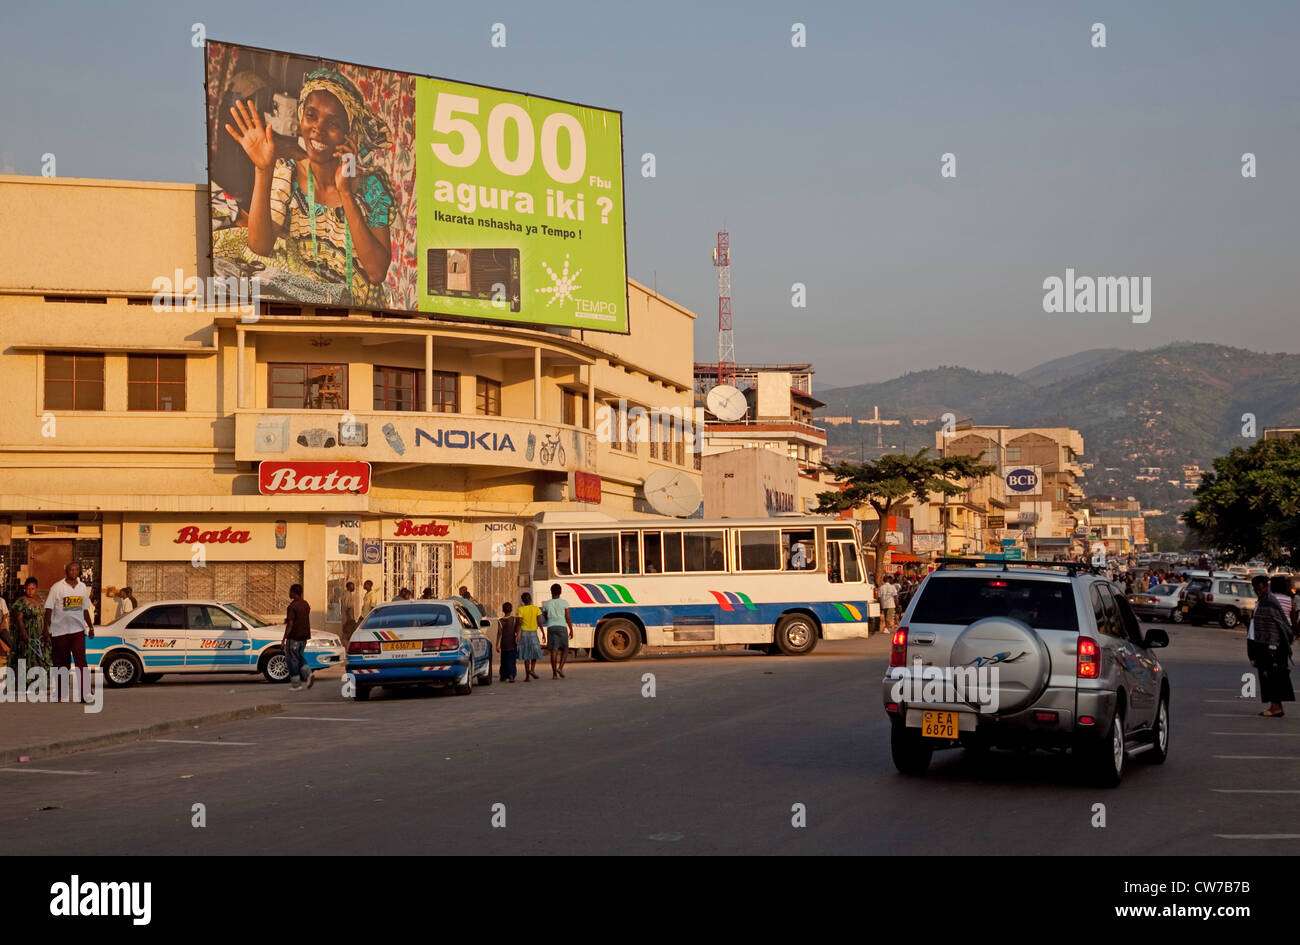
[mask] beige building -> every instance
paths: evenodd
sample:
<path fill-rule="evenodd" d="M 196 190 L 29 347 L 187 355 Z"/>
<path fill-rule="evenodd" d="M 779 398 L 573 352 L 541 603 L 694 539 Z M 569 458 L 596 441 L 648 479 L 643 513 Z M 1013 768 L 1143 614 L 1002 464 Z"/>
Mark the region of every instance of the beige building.
<path fill-rule="evenodd" d="M 1084 494 L 1080 482 L 1084 472 L 1078 461 L 1085 448 L 1081 434 L 1070 428 L 1021 428 L 959 424 L 949 435 L 937 430 L 935 450 L 946 455 L 971 455 L 996 465 L 1004 486 L 1006 507 L 1004 537 L 1011 538 L 1023 533 L 1032 551 L 1043 557 L 1055 553 L 1071 553 L 1075 540 L 1075 531 L 1081 519 L 1080 506 Z"/>
<path fill-rule="evenodd" d="M 700 476 L 679 429 L 674 442 L 635 442 L 635 434 L 598 437 L 600 406 L 692 412 L 692 312 L 629 280 L 630 335 L 268 304 L 252 312 L 183 300 L 186 280 L 209 278 L 205 189 L 194 185 L 0 176 L 0 589 L 7 600 L 28 573 L 49 585 L 69 559 L 79 559 L 97 598 L 106 586 L 131 585 L 138 600 L 218 596 L 270 617 L 282 614 L 290 583 L 302 582 L 318 627 L 338 627 L 343 582 L 371 579 L 386 600 L 404 587 L 445 597 L 464 585 L 491 608 L 515 596 L 521 524 L 543 510 L 598 507 L 616 517 L 649 513 L 640 484 L 657 468 Z"/>

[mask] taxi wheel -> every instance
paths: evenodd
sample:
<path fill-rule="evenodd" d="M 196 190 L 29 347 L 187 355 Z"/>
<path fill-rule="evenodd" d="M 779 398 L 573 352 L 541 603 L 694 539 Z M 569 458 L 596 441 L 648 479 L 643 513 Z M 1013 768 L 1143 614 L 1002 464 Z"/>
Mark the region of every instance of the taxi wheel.
<path fill-rule="evenodd" d="M 289 676 L 289 670 L 287 656 L 281 649 L 275 649 L 264 656 L 261 663 L 260 670 L 268 682 L 275 683 L 283 683 L 287 681 Z"/>
<path fill-rule="evenodd" d="M 456 682 L 454 689 L 456 695 L 468 695 L 472 693 L 475 679 L 471 665 L 467 668 L 464 683 Z"/>
<path fill-rule="evenodd" d="M 485 672 L 477 677 L 477 685 L 482 686 L 490 686 L 493 680 L 493 658 L 489 655 Z"/>
<path fill-rule="evenodd" d="M 102 667 L 103 677 L 107 686 L 111 688 L 127 688 L 139 682 L 143 674 L 142 664 L 136 656 L 124 651 L 112 654 L 103 662 Z"/>

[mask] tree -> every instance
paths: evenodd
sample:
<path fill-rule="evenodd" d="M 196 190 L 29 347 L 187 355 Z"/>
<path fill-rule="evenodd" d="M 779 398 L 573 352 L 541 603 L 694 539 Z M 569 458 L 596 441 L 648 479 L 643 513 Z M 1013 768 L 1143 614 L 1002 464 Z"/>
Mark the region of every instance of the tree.
<path fill-rule="evenodd" d="M 1214 459 L 1214 472 L 1205 475 L 1194 495 L 1195 503 L 1181 518 L 1196 532 L 1201 542 L 1217 550 L 1226 560 L 1241 561 L 1262 558 L 1273 566 L 1284 564 L 1300 567 L 1300 439 L 1265 439 L 1248 448 L 1235 448 L 1227 455 Z"/>
<path fill-rule="evenodd" d="M 997 466 L 979 462 L 979 458 L 965 455 L 945 456 L 926 456 L 930 448 L 923 448 L 914 454 L 887 454 L 874 461 L 863 463 L 822 463 L 823 467 L 841 483 L 841 489 L 818 493 L 818 512 L 839 512 L 869 505 L 876 511 L 880 523 L 873 543 L 876 551 L 875 582 L 879 586 L 884 574 L 888 518 L 910 501 L 927 502 L 932 493 L 959 495 L 969 487 L 952 480 L 980 478 L 994 472 Z"/>

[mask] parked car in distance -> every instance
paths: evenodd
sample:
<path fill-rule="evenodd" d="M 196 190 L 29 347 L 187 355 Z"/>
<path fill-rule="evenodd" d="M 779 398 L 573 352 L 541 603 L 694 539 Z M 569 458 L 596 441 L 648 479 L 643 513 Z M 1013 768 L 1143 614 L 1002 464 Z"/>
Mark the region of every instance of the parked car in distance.
<path fill-rule="evenodd" d="M 924 579 L 892 640 L 889 668 L 882 684 L 884 706 L 891 725 L 891 752 L 898 771 L 915 776 L 926 772 L 934 750 L 961 747 L 976 751 L 992 747 L 1043 748 L 1070 752 L 1085 775 L 1103 787 L 1118 785 L 1129 757 L 1138 756 L 1160 765 L 1168 755 L 1170 680 L 1152 650 L 1169 645 L 1168 633 L 1155 627 L 1144 633 L 1125 597 L 1116 595 L 1109 580 L 1079 565 L 1054 566 L 943 559 L 939 568 Z M 947 685 L 961 673 L 969 682 L 972 672 L 985 674 L 975 693 Z"/>
<path fill-rule="evenodd" d="M 260 673 L 270 682 L 285 682 L 288 678 L 288 662 L 281 645 L 285 624 L 269 624 L 235 604 L 208 600 L 166 600 L 146 604 L 110 623 L 96 628 L 94 638 L 86 641 L 87 665 L 101 668 L 107 686 L 118 688 L 157 681 L 163 674 Z M 343 662 L 344 646 L 336 635 L 314 631 L 303 652 L 309 668 L 322 669 Z"/>
<path fill-rule="evenodd" d="M 1140 617 L 1168 621 L 1174 623 L 1183 623 L 1184 617 L 1181 607 L 1181 598 L 1185 587 L 1180 584 L 1161 584 L 1145 590 L 1136 590 L 1127 597 L 1135 613 Z"/>

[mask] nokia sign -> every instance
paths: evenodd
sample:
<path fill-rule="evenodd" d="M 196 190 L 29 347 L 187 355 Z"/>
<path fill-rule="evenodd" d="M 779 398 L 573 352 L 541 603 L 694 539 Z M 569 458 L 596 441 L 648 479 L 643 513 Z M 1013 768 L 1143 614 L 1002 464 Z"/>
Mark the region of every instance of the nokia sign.
<path fill-rule="evenodd" d="M 1015 494 L 1038 494 L 1040 490 L 1040 473 L 1037 468 L 1023 467 L 1009 469 L 1005 475 L 1005 480 L 1008 491 Z"/>

